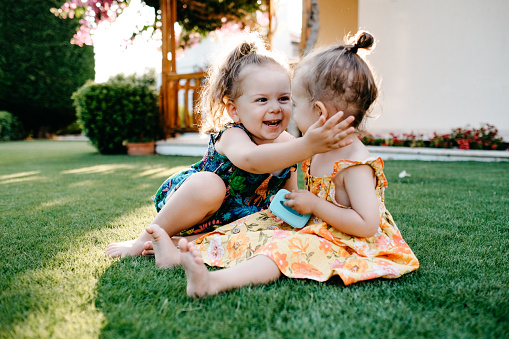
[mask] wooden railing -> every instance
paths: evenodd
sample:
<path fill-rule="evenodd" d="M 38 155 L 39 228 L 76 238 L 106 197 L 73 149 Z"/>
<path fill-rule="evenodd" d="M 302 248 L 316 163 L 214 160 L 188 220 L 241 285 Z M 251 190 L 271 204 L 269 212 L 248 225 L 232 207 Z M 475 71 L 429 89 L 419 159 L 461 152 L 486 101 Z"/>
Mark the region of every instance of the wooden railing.
<path fill-rule="evenodd" d="M 177 0 L 160 0 L 162 41 L 162 84 L 160 90 L 160 110 L 166 135 L 166 137 L 173 137 L 176 133 L 188 131 L 197 131 L 200 123 L 200 118 L 196 112 L 196 107 L 202 82 L 205 75 L 204 73 L 183 74 L 176 74 L 176 48 L 175 43 L 176 39 L 175 24 L 177 21 Z M 268 46 L 272 45 L 271 41 L 275 26 L 272 19 L 275 14 L 274 0 L 268 0 L 269 24 L 269 31 L 267 37 Z"/>
<path fill-rule="evenodd" d="M 160 91 L 160 97 L 161 111 L 166 137 L 171 137 L 180 132 L 198 131 L 198 127 L 201 121 L 201 117 L 197 112 L 196 107 L 198 104 L 200 93 L 205 76 L 204 72 L 187 74 L 171 74 L 163 75 L 163 82 Z"/>

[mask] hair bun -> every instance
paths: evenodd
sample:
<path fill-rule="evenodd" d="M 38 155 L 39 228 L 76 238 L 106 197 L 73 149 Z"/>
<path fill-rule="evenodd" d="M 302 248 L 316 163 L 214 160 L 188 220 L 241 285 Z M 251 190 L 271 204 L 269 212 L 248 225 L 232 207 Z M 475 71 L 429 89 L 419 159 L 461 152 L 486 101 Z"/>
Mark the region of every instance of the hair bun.
<path fill-rule="evenodd" d="M 374 38 L 369 32 L 363 31 L 357 33 L 357 37 L 354 46 L 355 49 L 361 48 L 362 49 L 371 49 L 375 43 Z"/>
<path fill-rule="evenodd" d="M 242 55 L 246 55 L 250 53 L 251 49 L 252 49 L 254 44 L 249 43 L 247 42 L 243 42 L 240 46 L 239 50 Z"/>

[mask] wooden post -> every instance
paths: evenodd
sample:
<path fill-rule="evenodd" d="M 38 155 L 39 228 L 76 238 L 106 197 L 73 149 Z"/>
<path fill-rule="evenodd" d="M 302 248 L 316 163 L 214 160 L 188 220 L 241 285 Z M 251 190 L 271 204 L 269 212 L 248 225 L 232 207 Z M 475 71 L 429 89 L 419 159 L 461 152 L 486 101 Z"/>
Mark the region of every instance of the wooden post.
<path fill-rule="evenodd" d="M 174 25 L 176 21 L 176 0 L 161 0 L 162 24 L 162 37 L 163 41 L 162 46 L 162 84 L 160 90 L 160 110 L 165 130 L 166 138 L 172 134 L 172 130 L 176 127 L 178 114 L 178 84 L 168 78 L 170 74 L 176 74 L 175 41 L 175 34 Z"/>
<path fill-rule="evenodd" d="M 266 42 L 268 46 L 269 49 L 272 50 L 272 43 L 273 35 L 275 31 L 275 26 L 273 21 L 275 21 L 273 19 L 275 15 L 275 11 L 274 0 L 267 0 L 267 4 L 268 8 L 267 10 L 269 18 L 268 30 L 267 33 Z"/>

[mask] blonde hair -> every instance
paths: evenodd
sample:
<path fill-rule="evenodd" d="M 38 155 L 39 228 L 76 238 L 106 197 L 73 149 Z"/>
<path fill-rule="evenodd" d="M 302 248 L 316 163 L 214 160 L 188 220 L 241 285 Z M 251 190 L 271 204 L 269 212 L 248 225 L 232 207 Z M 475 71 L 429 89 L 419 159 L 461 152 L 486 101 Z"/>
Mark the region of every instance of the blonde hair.
<path fill-rule="evenodd" d="M 200 98 L 199 113 L 206 116 L 200 128 L 202 133 L 209 133 L 218 132 L 227 123 L 232 121 L 225 112 L 227 101 L 234 101 L 242 95 L 241 81 L 241 73 L 247 66 L 254 65 L 262 66 L 268 64 L 280 65 L 285 71 L 289 72 L 289 66 L 281 55 L 267 50 L 265 44 L 261 38 L 257 33 L 247 33 L 240 35 L 240 42 L 236 42 L 233 48 L 230 48 L 228 53 L 219 57 L 208 69 L 206 82 Z"/>
<path fill-rule="evenodd" d="M 337 111 L 342 110 L 346 116 L 354 115 L 355 119 L 351 126 L 359 129 L 367 113 L 378 95 L 378 89 L 373 75 L 369 66 L 357 53 L 359 49 L 372 50 L 375 43 L 374 38 L 369 32 L 361 31 L 351 38 L 345 38 L 345 44 L 329 46 L 315 51 L 304 57 L 295 70 L 295 74 L 301 72 L 306 74 L 302 78 L 302 83 L 311 101 L 321 100 L 330 103 Z"/>

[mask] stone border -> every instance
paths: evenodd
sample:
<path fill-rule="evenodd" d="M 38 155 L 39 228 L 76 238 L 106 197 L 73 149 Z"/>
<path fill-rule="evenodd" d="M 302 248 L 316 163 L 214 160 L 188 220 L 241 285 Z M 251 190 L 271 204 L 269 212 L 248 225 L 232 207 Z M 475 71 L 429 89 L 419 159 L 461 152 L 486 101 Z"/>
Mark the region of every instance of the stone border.
<path fill-rule="evenodd" d="M 448 149 L 438 148 L 420 148 L 400 147 L 378 146 L 366 146 L 372 155 L 381 157 L 384 160 L 412 160 L 435 161 L 477 161 L 494 162 L 509 161 L 509 151 L 473 150 Z M 197 133 L 186 133 L 174 138 L 156 142 L 156 153 L 163 155 L 175 155 L 202 156 L 207 152 L 208 137 L 201 136 Z"/>
<path fill-rule="evenodd" d="M 509 151 L 476 150 L 445 149 L 441 148 L 421 148 L 378 146 L 367 146 L 368 150 L 375 156 L 379 156 L 385 160 L 413 160 L 436 161 L 479 161 L 494 162 L 509 161 Z"/>

